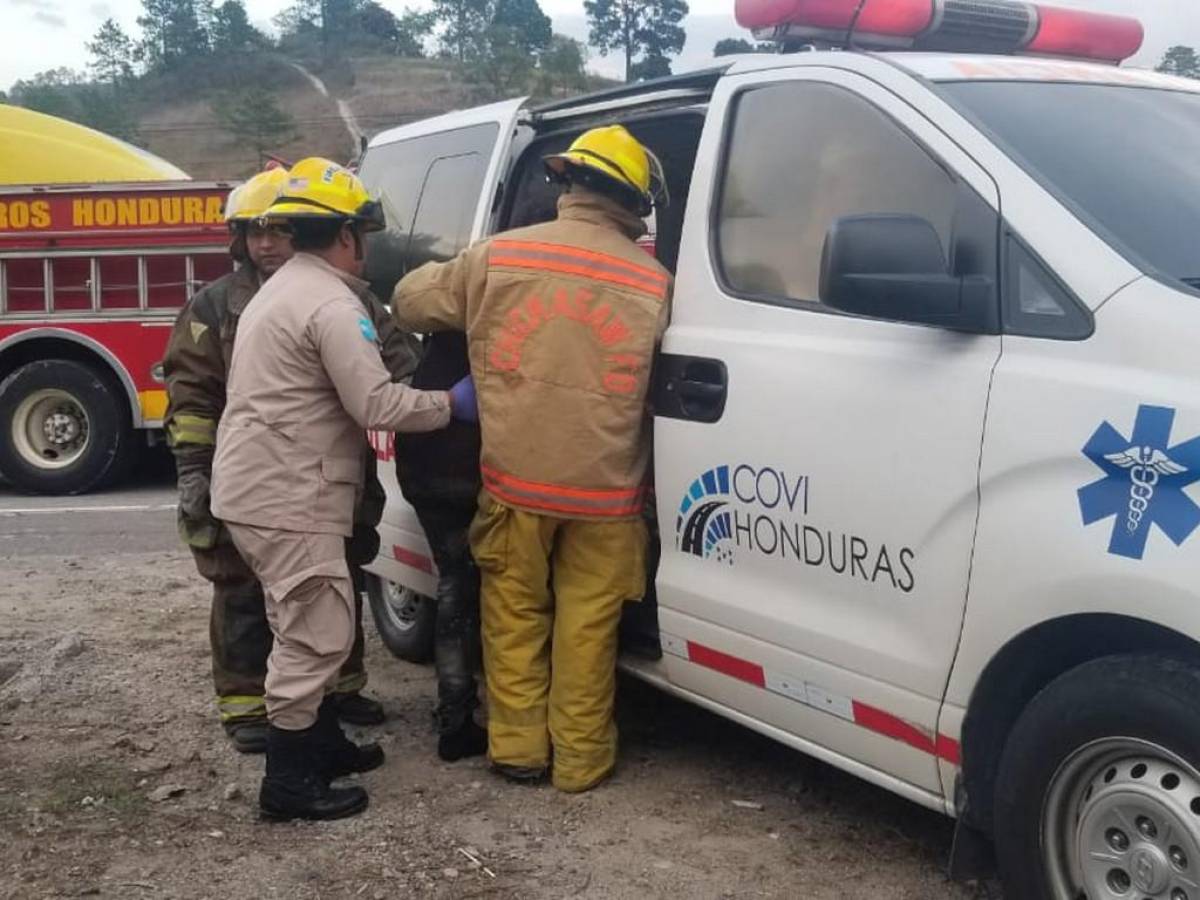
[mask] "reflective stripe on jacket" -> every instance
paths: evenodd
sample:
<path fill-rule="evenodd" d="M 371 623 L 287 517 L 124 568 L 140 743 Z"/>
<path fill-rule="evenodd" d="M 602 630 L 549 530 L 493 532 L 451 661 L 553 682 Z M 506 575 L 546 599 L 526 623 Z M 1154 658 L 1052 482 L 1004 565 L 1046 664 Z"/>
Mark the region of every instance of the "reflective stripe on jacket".
<path fill-rule="evenodd" d="M 579 189 L 560 198 L 557 221 L 512 231 L 471 247 L 449 263 L 425 265 L 400 282 L 393 297 L 393 314 L 402 328 L 414 331 L 462 330 L 467 334 L 481 417 L 483 486 L 500 502 L 530 511 L 559 517 L 600 519 L 635 518 L 641 514 L 650 452 L 651 423 L 646 404 L 653 355 L 668 320 L 671 275 L 634 242 L 645 231 L 641 220 L 606 198 Z"/>

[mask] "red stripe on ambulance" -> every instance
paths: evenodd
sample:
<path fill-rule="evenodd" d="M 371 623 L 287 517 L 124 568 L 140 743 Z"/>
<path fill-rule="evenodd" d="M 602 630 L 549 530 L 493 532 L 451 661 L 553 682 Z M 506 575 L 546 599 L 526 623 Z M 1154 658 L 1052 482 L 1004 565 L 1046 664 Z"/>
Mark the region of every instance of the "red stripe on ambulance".
<path fill-rule="evenodd" d="M 698 665 L 842 718 L 872 732 L 895 740 L 954 765 L 960 765 L 961 749 L 958 741 L 943 734 L 933 734 L 909 721 L 857 700 L 836 695 L 800 679 L 771 672 L 758 664 L 691 641 L 664 634 L 662 638 L 664 651 Z"/>

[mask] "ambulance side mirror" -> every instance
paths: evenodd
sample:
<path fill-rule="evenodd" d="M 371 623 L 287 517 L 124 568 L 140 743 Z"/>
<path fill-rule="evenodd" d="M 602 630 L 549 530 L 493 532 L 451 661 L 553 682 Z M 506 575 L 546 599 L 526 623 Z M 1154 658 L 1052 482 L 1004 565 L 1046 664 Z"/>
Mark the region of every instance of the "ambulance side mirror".
<path fill-rule="evenodd" d="M 912 215 L 881 214 L 837 218 L 830 227 L 824 244 L 820 278 L 820 299 L 825 305 L 853 315 L 895 321 L 934 325 L 961 331 L 985 333 L 995 330 L 990 305 L 994 303 L 994 282 L 985 276 L 958 276 L 951 273 L 937 230 L 925 219 Z"/>

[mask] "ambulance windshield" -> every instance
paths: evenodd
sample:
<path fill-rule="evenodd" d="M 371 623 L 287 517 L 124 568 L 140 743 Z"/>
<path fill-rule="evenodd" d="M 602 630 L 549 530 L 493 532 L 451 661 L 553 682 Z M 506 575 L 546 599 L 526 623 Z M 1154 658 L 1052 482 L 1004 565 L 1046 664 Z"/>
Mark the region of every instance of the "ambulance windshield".
<path fill-rule="evenodd" d="M 1099 234 L 1149 274 L 1200 288 L 1200 167 L 1196 163 L 1200 139 L 1200 93 L 1151 88 L 1081 83 L 1018 81 L 963 81 L 943 83 L 939 86 L 1016 160 Z"/>

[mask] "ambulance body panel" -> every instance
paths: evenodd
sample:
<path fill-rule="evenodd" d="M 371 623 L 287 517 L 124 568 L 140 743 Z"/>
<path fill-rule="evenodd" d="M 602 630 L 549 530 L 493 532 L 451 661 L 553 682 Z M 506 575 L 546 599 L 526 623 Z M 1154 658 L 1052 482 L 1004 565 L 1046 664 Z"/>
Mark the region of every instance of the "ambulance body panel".
<path fill-rule="evenodd" d="M 1200 263 L 1190 271 L 1189 235 L 1200 229 L 1200 185 L 1181 150 L 1200 139 L 1200 83 L 1093 62 L 961 53 L 820 51 L 738 58 L 723 69 L 526 112 L 517 122 L 501 181 L 484 185 L 493 213 L 474 239 L 511 226 L 538 151 L 596 124 L 623 122 L 658 154 L 684 166 L 683 209 L 658 210 L 656 251 L 677 274 L 655 392 L 655 487 L 661 551 L 652 598 L 654 659 L 628 654 L 621 664 L 634 675 L 923 804 L 960 817 L 963 831 L 996 838 L 1007 887 L 1028 897 L 1179 897 L 1200 882 L 1159 837 L 1167 829 L 1200 847 L 1200 829 L 1174 800 L 1200 796 L 1200 708 L 1184 713 L 1178 735 L 1144 730 L 1124 713 L 1150 707 L 1191 677 L 1200 685 L 1200 541 L 1200 379 L 1194 344 L 1200 329 Z M 1079 740 L 1057 770 L 1039 775 L 1030 725 L 1071 698 L 1094 712 L 1076 722 L 1066 706 L 1044 731 L 1048 757 Z M 651 127 L 675 102 L 704 116 L 690 156 Z M 1132 44 L 1132 25 L 1079 14 L 1096 52 L 1114 57 Z M 1021 47 L 1071 42 L 1059 10 L 1024 4 L 1034 18 Z M 1163 828 L 1125 835 L 1120 808 Z M 404 584 L 404 568 L 383 554 L 371 571 Z M 387 519 L 412 518 L 401 497 L 390 497 Z M 1142 169 L 1134 161 L 1148 131 L 1156 136 Z M 1049 819 L 1017 798 L 1024 785 Z M 1158 772 L 1156 784 L 1133 790 L 1145 771 Z M 798 33 L 786 23 L 773 27 L 784 41 Z"/>

